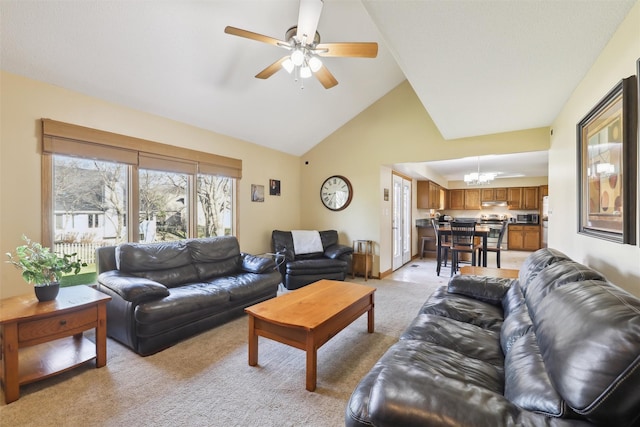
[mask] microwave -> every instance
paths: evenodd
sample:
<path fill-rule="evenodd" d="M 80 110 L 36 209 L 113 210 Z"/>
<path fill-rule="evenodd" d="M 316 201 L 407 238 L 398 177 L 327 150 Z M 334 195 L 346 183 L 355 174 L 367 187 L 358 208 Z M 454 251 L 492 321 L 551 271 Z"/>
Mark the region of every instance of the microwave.
<path fill-rule="evenodd" d="M 539 214 L 518 214 L 516 218 L 516 222 L 518 223 L 531 224 L 539 224 Z"/>

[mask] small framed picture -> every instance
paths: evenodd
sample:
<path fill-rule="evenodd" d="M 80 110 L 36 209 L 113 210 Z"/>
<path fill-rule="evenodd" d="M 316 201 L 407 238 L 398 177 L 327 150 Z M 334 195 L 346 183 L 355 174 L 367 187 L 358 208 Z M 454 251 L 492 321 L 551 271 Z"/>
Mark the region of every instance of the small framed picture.
<path fill-rule="evenodd" d="M 251 184 L 251 201 L 254 202 L 264 202 L 264 185 L 261 185 Z"/>
<path fill-rule="evenodd" d="M 269 194 L 272 196 L 280 196 L 281 187 L 280 180 L 270 179 L 269 188 Z"/>

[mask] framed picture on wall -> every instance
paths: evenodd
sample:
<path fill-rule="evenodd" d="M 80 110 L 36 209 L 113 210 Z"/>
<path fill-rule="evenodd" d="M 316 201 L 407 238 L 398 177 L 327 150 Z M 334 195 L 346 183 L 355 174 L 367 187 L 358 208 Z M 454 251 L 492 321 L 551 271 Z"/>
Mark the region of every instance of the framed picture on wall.
<path fill-rule="evenodd" d="M 626 244 L 635 244 L 636 238 L 637 159 L 638 93 L 636 76 L 632 76 L 619 82 L 577 125 L 578 179 L 578 233 Z"/>
<path fill-rule="evenodd" d="M 264 185 L 261 185 L 251 184 L 251 201 L 254 202 L 264 202 Z"/>
<path fill-rule="evenodd" d="M 280 186 L 281 188 L 280 180 L 270 179 L 269 192 L 270 195 L 275 196 L 280 196 Z"/>

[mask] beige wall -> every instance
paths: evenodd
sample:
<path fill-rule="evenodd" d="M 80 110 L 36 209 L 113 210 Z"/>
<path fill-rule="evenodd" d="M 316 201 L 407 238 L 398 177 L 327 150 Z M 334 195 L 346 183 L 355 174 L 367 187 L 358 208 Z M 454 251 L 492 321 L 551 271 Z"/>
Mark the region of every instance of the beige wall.
<path fill-rule="evenodd" d="M 241 250 L 251 253 L 262 253 L 270 250 L 270 233 L 275 228 L 292 229 L 300 226 L 300 158 L 164 118 L 136 111 L 50 85 L 3 72 L 0 76 L 0 111 L 1 115 L 0 146 L 0 252 L 3 257 L 21 243 L 21 235 L 25 234 L 36 241 L 40 239 L 41 210 L 40 205 L 40 118 L 48 118 L 159 142 L 241 159 L 243 163 L 243 177 L 239 183 L 238 197 L 239 219 L 239 237 Z M 0 298 L 31 291 L 16 269 L 1 261 L 0 266 Z M 250 184 L 265 185 L 265 203 L 250 202 Z M 271 178 L 281 180 L 282 196 L 268 196 L 268 183 Z"/>
<path fill-rule="evenodd" d="M 304 227 L 334 228 L 339 231 L 343 243 L 349 244 L 353 239 L 371 239 L 376 243 L 376 258 L 374 264 L 374 274 L 391 270 L 391 203 L 383 201 L 383 188 L 391 188 L 391 165 L 399 163 L 449 159 L 486 154 L 498 154 L 547 150 L 549 146 L 549 128 L 541 128 L 486 136 L 445 141 L 406 80 L 302 157 L 302 221 Z M 332 212 L 323 207 L 319 198 L 319 189 L 324 179 L 335 174 L 343 175 L 350 179 L 354 188 L 354 197 L 350 207 L 340 212 Z"/>
<path fill-rule="evenodd" d="M 577 229 L 576 130 L 576 125 L 601 98 L 622 79 L 636 73 L 636 61 L 640 56 L 640 3 L 637 2 L 592 67 L 578 86 L 552 125 L 553 133 L 549 155 L 549 200 L 551 212 L 549 222 L 549 246 L 556 247 L 578 261 L 589 265 L 605 274 L 609 280 L 640 296 L 640 247 L 613 243 L 578 234 Z"/>

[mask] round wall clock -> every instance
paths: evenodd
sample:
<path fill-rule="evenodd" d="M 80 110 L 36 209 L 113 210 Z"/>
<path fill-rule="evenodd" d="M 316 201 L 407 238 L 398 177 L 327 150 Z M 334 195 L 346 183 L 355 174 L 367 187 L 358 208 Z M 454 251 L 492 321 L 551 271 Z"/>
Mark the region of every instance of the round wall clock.
<path fill-rule="evenodd" d="M 345 209 L 351 202 L 353 193 L 351 184 L 348 179 L 343 176 L 335 175 L 326 179 L 323 183 L 320 190 L 320 198 L 325 207 L 334 211 L 339 211 Z"/>

